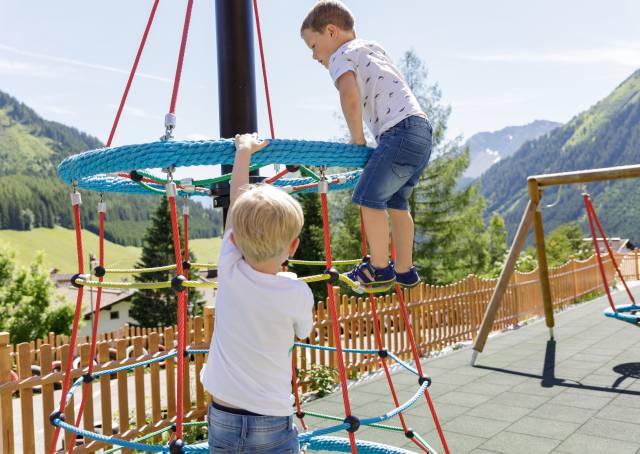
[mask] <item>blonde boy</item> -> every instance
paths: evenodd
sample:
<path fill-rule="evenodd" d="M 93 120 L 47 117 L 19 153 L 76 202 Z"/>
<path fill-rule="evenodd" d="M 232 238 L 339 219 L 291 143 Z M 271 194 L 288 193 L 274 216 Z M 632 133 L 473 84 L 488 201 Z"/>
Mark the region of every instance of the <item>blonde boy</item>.
<path fill-rule="evenodd" d="M 201 373 L 201 382 L 214 399 L 208 413 L 210 451 L 222 453 L 246 451 L 275 452 L 299 452 L 299 446 L 296 429 L 292 422 L 291 357 L 295 335 L 302 339 L 309 336 L 312 326 L 313 295 L 307 284 L 297 280 L 293 273 L 279 273 L 281 264 L 296 251 L 299 243 L 298 237 L 304 223 L 303 212 L 298 202 L 288 194 L 269 185 L 247 185 L 251 155 L 266 145 L 257 141 L 255 134 L 236 136 L 236 153 L 231 182 L 230 211 L 218 263 L 219 286 L 216 301 L 216 318 L 208 362 Z"/>
<path fill-rule="evenodd" d="M 367 162 L 353 194 L 352 201 L 362 207 L 364 225 L 371 253 L 371 260 L 360 264 L 346 276 L 373 289 L 386 290 L 396 281 L 406 287 L 417 285 L 420 280 L 412 261 L 414 225 L 408 207 L 408 199 L 429 159 L 432 145 L 432 128 L 418 102 L 400 73 L 382 47 L 374 42 L 356 38 L 354 16 L 344 4 L 335 0 L 323 0 L 316 3 L 306 16 L 301 27 L 302 38 L 312 51 L 312 57 L 327 68 L 340 94 L 341 107 L 351 135 L 351 143 L 365 145 L 363 119 L 379 144 Z M 389 229 L 387 215 L 391 221 L 391 230 L 397 251 L 395 264 L 389 262 Z"/>

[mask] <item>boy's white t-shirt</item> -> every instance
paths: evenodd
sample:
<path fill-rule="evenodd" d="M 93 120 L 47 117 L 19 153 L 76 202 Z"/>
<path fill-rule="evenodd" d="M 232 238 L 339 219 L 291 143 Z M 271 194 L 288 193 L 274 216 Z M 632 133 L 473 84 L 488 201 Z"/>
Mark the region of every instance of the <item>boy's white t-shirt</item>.
<path fill-rule="evenodd" d="M 369 129 L 376 139 L 382 134 L 405 118 L 415 115 L 426 117 L 416 98 L 411 91 L 400 72 L 381 46 L 375 42 L 358 39 L 354 39 L 345 43 L 332 54 L 329 61 L 329 72 L 336 86 L 339 78 L 348 71 L 352 71 L 356 77 L 363 109 L 363 118 Z"/>
<path fill-rule="evenodd" d="M 294 341 L 294 334 L 300 338 L 308 337 L 312 328 L 313 294 L 307 284 L 297 280 L 294 273 L 267 274 L 255 270 L 243 259 L 240 251 L 230 239 L 231 228 L 224 235 L 218 263 L 218 290 L 216 299 L 214 333 L 210 347 L 208 360 L 201 373 L 201 381 L 206 390 L 216 398 L 245 410 L 263 415 L 276 416 L 290 416 L 294 411 L 291 390 L 291 357 Z"/>

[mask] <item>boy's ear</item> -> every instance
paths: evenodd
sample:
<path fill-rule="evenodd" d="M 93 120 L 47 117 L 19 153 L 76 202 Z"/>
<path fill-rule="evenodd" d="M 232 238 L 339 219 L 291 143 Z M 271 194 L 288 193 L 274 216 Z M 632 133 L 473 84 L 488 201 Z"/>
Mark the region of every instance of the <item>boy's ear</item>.
<path fill-rule="evenodd" d="M 289 251 L 289 257 L 293 257 L 295 253 L 299 246 L 300 242 L 299 238 L 297 238 L 291 243 Z"/>
<path fill-rule="evenodd" d="M 328 24 L 326 27 L 325 32 L 328 33 L 331 38 L 335 37 L 337 35 L 338 27 L 333 24 Z"/>

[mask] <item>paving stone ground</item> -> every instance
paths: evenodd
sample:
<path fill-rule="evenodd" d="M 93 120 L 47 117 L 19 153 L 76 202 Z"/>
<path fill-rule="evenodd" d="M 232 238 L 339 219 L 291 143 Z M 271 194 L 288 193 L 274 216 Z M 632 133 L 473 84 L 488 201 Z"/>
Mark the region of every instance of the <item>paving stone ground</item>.
<path fill-rule="evenodd" d="M 424 361 L 423 368 L 434 379 L 430 392 L 451 453 L 583 454 L 640 454 L 640 329 L 630 324 L 603 317 L 602 312 L 607 306 L 606 298 L 599 298 L 556 314 L 555 340 L 551 341 L 543 320 L 516 330 L 490 338 L 475 367 L 469 365 L 471 349 L 462 349 L 442 357 Z M 353 413 L 361 418 L 383 414 L 394 407 L 386 379 L 382 376 L 348 389 Z M 445 453 L 423 397 L 406 413 L 407 423 L 423 436 L 439 454 Z M 356 438 L 379 442 L 417 452 L 416 446 L 401 433 L 362 428 L 356 434 Z M 337 415 L 345 415 L 341 393 L 334 393 L 305 406 L 307 410 Z M 406 401 L 417 389 L 416 377 L 401 369 L 392 376 L 401 402 Z M 306 417 L 312 428 L 326 426 L 329 422 Z M 617 304 L 627 304 L 627 295 L 619 291 L 614 294 Z M 636 299 L 640 299 L 640 287 L 632 289 Z M 398 417 L 388 424 L 399 426 Z"/>

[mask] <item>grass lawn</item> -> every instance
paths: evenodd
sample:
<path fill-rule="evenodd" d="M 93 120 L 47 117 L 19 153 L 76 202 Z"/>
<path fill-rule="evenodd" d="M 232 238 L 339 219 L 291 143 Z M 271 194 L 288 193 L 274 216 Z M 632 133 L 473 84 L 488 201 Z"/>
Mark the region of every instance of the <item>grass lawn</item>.
<path fill-rule="evenodd" d="M 40 228 L 27 231 L 0 230 L 0 244 L 16 252 L 16 263 L 20 265 L 28 265 L 33 261 L 39 251 L 45 251 L 45 267 L 50 268 L 58 268 L 60 273 L 74 273 L 77 269 L 77 257 L 75 235 L 73 230 L 56 227 L 52 229 Z M 141 247 L 125 247 L 105 240 L 105 260 L 108 268 L 128 268 L 133 266 L 139 258 L 141 253 Z M 189 244 L 190 248 L 195 254 L 199 262 L 213 263 L 217 261 L 221 239 L 217 238 L 190 240 Z M 98 255 L 98 236 L 87 231 L 83 231 L 83 246 L 85 266 L 88 266 L 89 252 Z"/>

